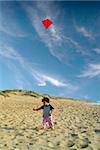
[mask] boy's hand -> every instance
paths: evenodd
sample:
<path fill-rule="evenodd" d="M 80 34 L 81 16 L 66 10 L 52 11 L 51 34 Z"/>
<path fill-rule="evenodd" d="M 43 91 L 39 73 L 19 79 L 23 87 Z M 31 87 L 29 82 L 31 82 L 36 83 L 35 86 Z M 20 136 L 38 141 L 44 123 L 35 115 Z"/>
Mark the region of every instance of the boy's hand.
<path fill-rule="evenodd" d="M 37 109 L 33 108 L 34 111 L 37 111 L 35 110 Z"/>
<path fill-rule="evenodd" d="M 41 109 L 41 107 L 39 108 L 33 108 L 34 111 L 37 111 Z"/>

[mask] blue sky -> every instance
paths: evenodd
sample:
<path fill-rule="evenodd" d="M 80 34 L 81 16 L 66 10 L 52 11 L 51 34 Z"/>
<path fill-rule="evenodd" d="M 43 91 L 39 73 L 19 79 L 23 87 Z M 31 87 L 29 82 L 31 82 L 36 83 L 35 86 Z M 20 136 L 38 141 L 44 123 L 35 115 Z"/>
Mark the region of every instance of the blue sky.
<path fill-rule="evenodd" d="M 1 1 L 0 4 L 0 69 L 0 90 L 9 89 L 28 89 L 40 92 L 58 96 L 70 97 L 78 99 L 96 100 L 100 100 L 100 2 L 69 2 L 65 1 L 61 2 L 53 1 L 49 2 L 29 1 L 19 1 L 5 2 Z M 53 25 L 49 29 L 45 29 L 41 21 L 47 18 L 53 20 Z"/>

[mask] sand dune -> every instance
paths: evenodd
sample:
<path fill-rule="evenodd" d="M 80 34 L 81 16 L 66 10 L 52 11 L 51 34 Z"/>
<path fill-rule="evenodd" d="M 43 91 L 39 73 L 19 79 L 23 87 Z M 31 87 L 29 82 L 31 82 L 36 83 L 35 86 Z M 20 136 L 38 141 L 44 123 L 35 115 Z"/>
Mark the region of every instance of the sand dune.
<path fill-rule="evenodd" d="M 34 107 L 41 106 L 41 98 L 35 98 L 31 96 L 21 96 L 20 94 L 16 93 L 11 93 L 8 97 L 0 96 L 0 150 L 100 150 L 100 105 L 96 106 L 88 104 L 90 103 L 76 101 L 66 100 L 57 100 L 51 99 L 51 104 L 54 106 L 55 110 L 53 111 L 53 115 L 55 123 L 55 128 L 54 130 L 46 128 L 48 129 L 42 130 L 41 127 L 42 111 L 35 112 L 31 109 Z"/>

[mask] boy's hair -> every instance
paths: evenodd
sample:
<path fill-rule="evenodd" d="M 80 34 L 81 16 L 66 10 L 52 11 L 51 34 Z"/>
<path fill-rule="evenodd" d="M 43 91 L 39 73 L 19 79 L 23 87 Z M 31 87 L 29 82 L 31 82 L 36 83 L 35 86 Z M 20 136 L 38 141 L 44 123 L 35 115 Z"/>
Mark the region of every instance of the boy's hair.
<path fill-rule="evenodd" d="M 44 101 L 48 103 L 50 102 L 49 98 L 48 97 L 44 97 L 42 100 L 43 103 Z"/>

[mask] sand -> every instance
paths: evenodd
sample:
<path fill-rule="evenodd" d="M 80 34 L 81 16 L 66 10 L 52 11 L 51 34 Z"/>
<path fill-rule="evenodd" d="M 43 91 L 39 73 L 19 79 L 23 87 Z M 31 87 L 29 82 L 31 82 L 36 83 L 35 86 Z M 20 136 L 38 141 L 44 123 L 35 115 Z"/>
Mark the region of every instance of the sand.
<path fill-rule="evenodd" d="M 34 98 L 30 96 L 21 96 L 21 95 L 17 93 L 16 93 L 9 94 L 9 97 L 0 96 L 0 150 L 100 150 L 100 105 L 92 105 L 88 103 L 84 102 L 75 101 L 67 100 L 57 100 L 51 99 L 51 103 L 55 109 L 52 114 L 54 119 L 55 125 L 55 126 L 54 130 L 46 128 L 45 130 L 41 129 L 42 111 L 38 111 L 38 112 L 32 110 L 33 107 L 41 106 L 41 98 Z"/>

